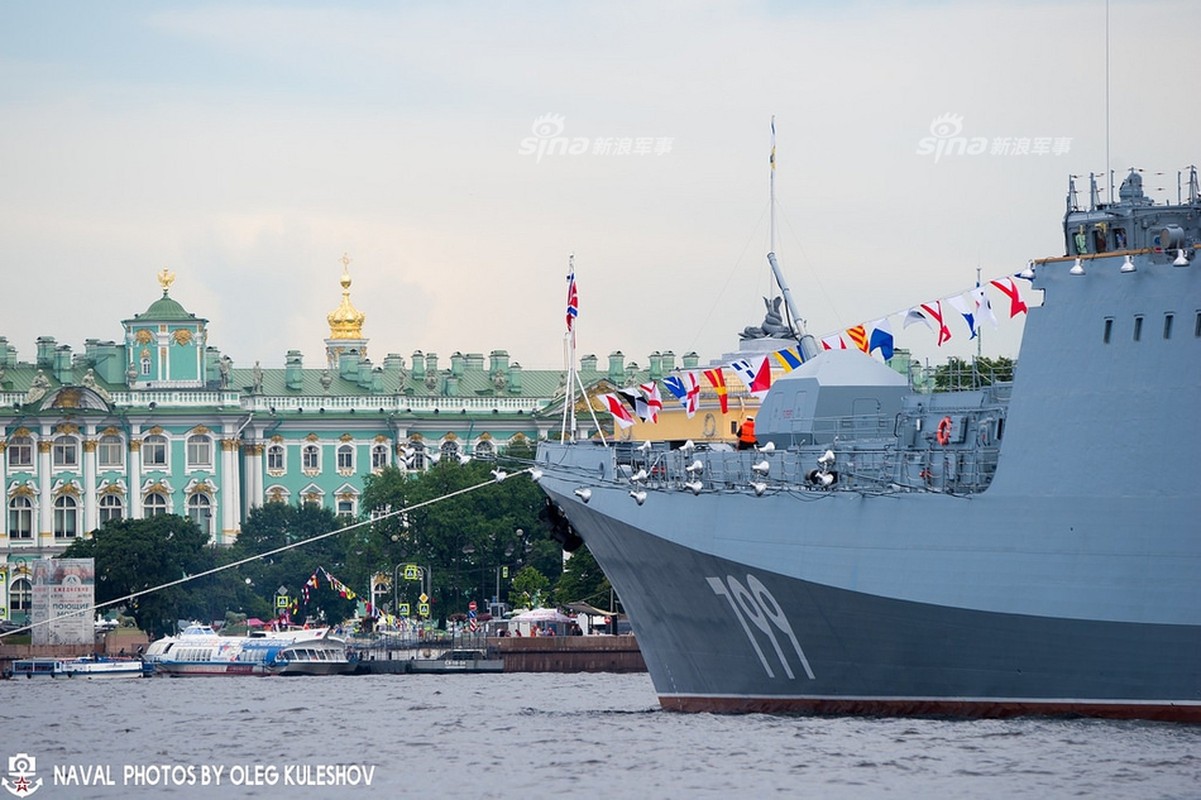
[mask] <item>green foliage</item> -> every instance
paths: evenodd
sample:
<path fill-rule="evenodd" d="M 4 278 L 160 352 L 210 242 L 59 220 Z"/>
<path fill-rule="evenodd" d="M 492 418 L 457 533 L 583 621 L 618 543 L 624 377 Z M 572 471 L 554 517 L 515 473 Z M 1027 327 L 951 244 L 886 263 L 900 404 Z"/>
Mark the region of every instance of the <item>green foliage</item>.
<path fill-rule="evenodd" d="M 562 606 L 575 602 L 586 602 L 596 606 L 607 607 L 611 585 L 593 556 L 586 546 L 574 552 L 565 564 L 562 574 L 555 585 L 553 596 L 555 604 Z"/>
<path fill-rule="evenodd" d="M 126 519 L 111 521 L 88 537 L 77 539 L 62 554 L 62 558 L 94 558 L 96 574 L 96 601 L 105 603 L 209 569 L 215 565 L 215 551 L 205 546 L 208 538 L 192 520 L 174 515 L 159 515 L 141 520 Z M 217 582 L 206 577 L 203 588 L 186 584 L 158 590 L 124 602 L 127 613 L 136 619 L 138 626 L 153 636 L 174 632 L 176 619 L 195 616 L 201 607 L 196 602 L 196 590 L 206 588 L 211 591 Z"/>
<path fill-rule="evenodd" d="M 1012 359 L 1005 357 L 992 358 L 980 356 L 969 362 L 957 357 L 949 357 L 946 363 L 935 368 L 934 373 L 934 384 L 936 389 L 944 391 L 978 388 L 1000 382 L 1012 382 L 1015 363 Z"/>
<path fill-rule="evenodd" d="M 513 579 L 511 597 L 521 600 L 515 606 L 533 608 L 541 606 L 552 582 L 534 566 L 524 566 Z"/>
<path fill-rule="evenodd" d="M 432 571 L 432 614 L 443 621 L 450 615 L 465 612 L 471 599 L 484 609 L 499 585 L 501 597 L 507 596 L 506 582 L 498 578 L 498 569 L 507 565 L 513 571 L 532 563 L 557 578 L 561 570 L 559 545 L 549 539 L 547 524 L 541 515 L 546 497 L 528 477 L 518 475 L 497 483 L 491 472 L 498 462 L 474 460 L 464 464 L 445 458 L 420 475 L 407 475 L 392 467 L 367 478 L 363 498 L 364 513 L 373 517 L 409 509 L 373 523 L 358 537 L 360 558 L 354 571 L 365 578 L 375 571 L 393 575 L 397 564 L 416 563 Z M 423 505 L 451 493 L 487 482 L 492 483 L 437 504 Z"/>
<path fill-rule="evenodd" d="M 143 520 L 116 520 L 73 544 L 63 556 L 95 558 L 99 603 L 273 551 L 286 545 L 336 531 L 333 535 L 129 601 L 126 611 L 152 636 L 172 632 L 178 619 L 210 621 L 245 617 L 274 618 L 276 590 L 283 585 L 290 597 L 301 597 L 301 588 L 318 567 L 324 567 L 364 600 L 370 600 L 371 575 L 382 573 L 394 577 L 400 564 L 416 563 L 432 572 L 432 612 L 438 620 L 465 611 L 472 599 L 483 609 L 499 588 L 500 599 L 521 605 L 521 593 L 545 593 L 562 572 L 561 549 L 549 536 L 544 495 L 526 475 L 514 475 L 498 483 L 490 471 L 498 466 L 514 473 L 525 464 L 509 465 L 508 455 L 530 460 L 533 448 L 522 444 L 511 446 L 498 461 L 440 461 L 425 473 L 405 473 L 391 467 L 366 478 L 362 504 L 364 519 L 376 521 L 342 530 L 346 522 L 328 509 L 273 503 L 251 509 L 236 543 L 229 550 L 207 546 L 207 538 L 191 520 L 174 516 L 158 516 Z M 301 615 L 321 616 L 335 623 L 353 615 L 356 603 L 333 592 L 322 575 Z M 402 578 L 395 588 L 397 600 L 415 603 L 419 586 Z M 435 504 L 438 497 L 481 484 L 480 488 Z M 500 577 L 503 568 L 508 567 L 512 580 Z"/>
<path fill-rule="evenodd" d="M 348 534 L 337 534 L 250 562 L 232 570 L 244 584 L 247 579 L 258 601 L 253 606 L 254 615 L 266 619 L 275 617 L 274 599 L 281 586 L 290 598 L 300 598 L 302 587 L 318 567 L 323 567 L 340 580 L 354 586 L 345 573 Z M 229 562 L 272 551 L 289 544 L 310 539 L 340 529 L 343 520 L 330 510 L 309 505 L 297 506 L 281 503 L 268 503 L 252 509 L 245 522 L 237 542 L 229 551 Z M 337 622 L 354 615 L 355 601 L 346 599 L 329 589 L 323 575 L 320 579 L 321 589 L 310 593 L 309 605 L 300 607 L 299 616 L 321 616 L 328 621 Z"/>

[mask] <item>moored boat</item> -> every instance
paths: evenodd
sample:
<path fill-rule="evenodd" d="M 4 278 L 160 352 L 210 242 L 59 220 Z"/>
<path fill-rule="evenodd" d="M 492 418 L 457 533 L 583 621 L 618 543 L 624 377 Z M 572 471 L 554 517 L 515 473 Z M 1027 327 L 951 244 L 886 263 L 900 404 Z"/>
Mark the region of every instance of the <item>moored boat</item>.
<path fill-rule="evenodd" d="M 587 441 L 539 444 L 540 484 L 563 515 L 565 541 L 585 541 L 622 598 L 663 708 L 690 711 L 748 711 L 978 716 L 1063 714 L 1201 722 L 1201 486 L 1195 457 L 1201 444 L 1201 262 L 1201 195 L 1192 168 L 1179 202 L 1155 204 L 1132 170 L 1115 201 L 1079 206 L 1072 186 L 1064 219 L 1065 255 L 1033 261 L 1025 274 L 1043 301 L 1030 307 L 1013 381 L 962 391 L 919 394 L 885 365 L 856 350 L 802 351 L 805 362 L 773 384 L 756 416 L 759 450 L 681 449 L 678 443 L 622 450 Z"/>
<path fill-rule="evenodd" d="M 32 658 L 15 660 L 11 670 L 11 676 L 15 678 L 57 678 L 93 680 L 150 677 L 154 672 L 153 665 L 136 658 L 97 656 L 70 658 Z"/>
<path fill-rule="evenodd" d="M 187 627 L 181 634 L 162 638 L 152 643 L 147 650 L 145 658 L 159 672 L 172 676 L 262 675 L 310 675 L 347 673 L 355 670 L 345 641 L 330 634 L 330 629 L 326 628 L 257 633 L 249 636 L 221 636 L 209 625 L 195 624 Z"/>

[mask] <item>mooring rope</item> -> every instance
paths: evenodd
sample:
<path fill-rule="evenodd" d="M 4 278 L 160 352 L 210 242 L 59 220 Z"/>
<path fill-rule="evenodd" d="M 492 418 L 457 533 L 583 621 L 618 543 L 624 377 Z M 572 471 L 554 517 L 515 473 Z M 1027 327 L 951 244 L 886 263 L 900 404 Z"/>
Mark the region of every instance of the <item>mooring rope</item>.
<path fill-rule="evenodd" d="M 96 610 L 124 602 L 168 588 L 180 585 L 308 544 L 395 516 L 403 514 L 459 496 L 499 482 L 500 478 L 494 478 L 414 505 L 375 516 L 350 525 L 320 534 L 198 573 L 135 592 L 79 610 L 31 623 L 12 631 L 0 633 L 0 640 L 12 635 L 23 632 L 64 619 L 90 614 Z M 526 468 L 505 476 L 512 477 L 530 472 L 532 468 Z"/>

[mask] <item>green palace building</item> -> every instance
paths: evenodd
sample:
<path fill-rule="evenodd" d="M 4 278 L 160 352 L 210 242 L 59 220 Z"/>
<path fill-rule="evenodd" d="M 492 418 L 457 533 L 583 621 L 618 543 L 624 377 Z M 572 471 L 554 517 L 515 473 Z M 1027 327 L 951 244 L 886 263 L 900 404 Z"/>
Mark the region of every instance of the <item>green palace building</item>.
<path fill-rule="evenodd" d="M 59 554 L 72 541 L 111 520 L 171 513 L 189 516 L 221 546 L 233 543 L 250 508 L 269 502 L 312 503 L 357 517 L 365 477 L 390 465 L 421 471 L 437 458 L 490 457 L 519 440 L 531 443 L 559 428 L 567 375 L 561 370 L 525 370 L 503 350 L 451 355 L 448 364 L 433 353 L 387 354 L 377 364 L 370 359 L 363 327 L 365 316 L 351 304 L 348 259 L 343 258 L 341 304 L 328 315 L 329 335 L 320 365 L 305 367 L 300 351 L 287 351 L 282 367 L 237 366 L 211 342 L 208 324 L 169 295 L 174 275 L 165 269 L 157 277 L 163 293 L 142 312 L 122 321 L 122 341 L 86 340 L 81 354 L 45 335 L 36 340 L 36 360 L 22 362 L 7 338 L 0 337 L 0 481 L 6 509 L 0 521 L 0 618 L 23 619 L 31 604 L 30 561 Z M 621 384 L 648 376 L 618 353 L 610 354 L 606 371 L 598 370 L 595 355 L 580 359 L 580 380 L 590 384 Z M 665 372 L 675 365 L 671 354 L 654 354 L 655 365 Z"/>

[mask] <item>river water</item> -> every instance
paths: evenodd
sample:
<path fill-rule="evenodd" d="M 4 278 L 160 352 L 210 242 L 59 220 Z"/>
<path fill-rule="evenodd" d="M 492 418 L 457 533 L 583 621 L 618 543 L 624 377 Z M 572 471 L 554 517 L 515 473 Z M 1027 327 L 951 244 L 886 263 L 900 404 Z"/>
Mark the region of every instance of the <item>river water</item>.
<path fill-rule="evenodd" d="M 16 784 L 12 758 L 25 754 L 37 761 L 25 777 L 38 785 L 36 798 L 142 797 L 217 798 L 235 797 L 678 798 L 1057 798 L 1201 798 L 1201 726 L 1082 720 L 972 721 L 681 714 L 661 711 L 647 675 L 517 673 L 494 675 L 382 675 L 280 678 L 157 678 L 131 681 L 25 680 L 0 682 L 5 722 L 0 768 L 8 787 Z"/>

